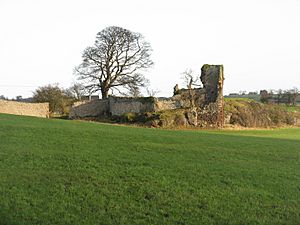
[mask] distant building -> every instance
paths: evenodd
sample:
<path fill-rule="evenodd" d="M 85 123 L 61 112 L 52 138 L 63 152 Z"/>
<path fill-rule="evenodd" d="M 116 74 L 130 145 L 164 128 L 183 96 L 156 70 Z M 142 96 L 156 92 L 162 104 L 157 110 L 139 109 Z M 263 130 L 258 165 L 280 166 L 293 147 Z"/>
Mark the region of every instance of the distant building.
<path fill-rule="evenodd" d="M 27 98 L 19 98 L 14 101 L 20 102 L 29 103 L 33 103 L 33 98 L 31 97 Z"/>
<path fill-rule="evenodd" d="M 239 96 L 239 94 L 237 93 L 231 93 L 227 96 L 232 97 Z"/>
<path fill-rule="evenodd" d="M 88 96 L 83 96 L 82 95 L 81 100 L 85 101 L 83 100 L 95 100 L 99 99 L 99 95 L 90 95 Z"/>
<path fill-rule="evenodd" d="M 249 92 L 248 95 L 258 95 L 258 92 Z"/>

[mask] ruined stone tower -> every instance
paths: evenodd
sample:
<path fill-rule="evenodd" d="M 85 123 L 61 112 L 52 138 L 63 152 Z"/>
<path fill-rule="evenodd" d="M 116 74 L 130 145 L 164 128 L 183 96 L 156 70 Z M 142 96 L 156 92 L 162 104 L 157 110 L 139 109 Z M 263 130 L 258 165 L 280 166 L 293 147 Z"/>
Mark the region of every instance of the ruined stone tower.
<path fill-rule="evenodd" d="M 202 66 L 201 71 L 201 76 L 200 78 L 206 93 L 205 99 L 205 103 L 207 104 L 218 101 L 223 99 L 223 88 L 224 78 L 223 69 L 223 65 L 210 65 L 206 64 Z"/>
<path fill-rule="evenodd" d="M 212 65 L 204 64 L 201 69 L 201 82 L 202 82 L 205 95 L 204 99 L 204 105 L 203 110 L 206 115 L 206 120 L 210 121 L 210 124 L 214 125 L 218 127 L 224 127 L 224 99 L 223 94 L 224 76 L 224 72 L 223 65 Z"/>

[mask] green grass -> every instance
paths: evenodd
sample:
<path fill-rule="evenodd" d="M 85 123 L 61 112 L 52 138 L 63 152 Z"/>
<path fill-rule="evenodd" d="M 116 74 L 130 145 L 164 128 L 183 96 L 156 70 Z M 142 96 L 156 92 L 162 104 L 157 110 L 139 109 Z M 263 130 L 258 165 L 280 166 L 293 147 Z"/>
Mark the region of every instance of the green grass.
<path fill-rule="evenodd" d="M 231 98 L 227 97 L 223 99 L 225 100 L 223 101 L 228 102 L 234 101 L 241 102 L 251 102 L 256 101 L 254 99 L 244 98 Z"/>
<path fill-rule="evenodd" d="M 282 107 L 286 109 L 290 112 L 300 112 L 300 106 L 294 106 L 282 105 Z"/>
<path fill-rule="evenodd" d="M 44 119 L 7 115 L 1 114 L 0 119 L 0 225 L 39 224 L 48 225 L 140 224 L 297 224 L 300 220 L 300 129 L 253 130 L 241 131 L 182 131 L 139 128 L 86 122 Z"/>

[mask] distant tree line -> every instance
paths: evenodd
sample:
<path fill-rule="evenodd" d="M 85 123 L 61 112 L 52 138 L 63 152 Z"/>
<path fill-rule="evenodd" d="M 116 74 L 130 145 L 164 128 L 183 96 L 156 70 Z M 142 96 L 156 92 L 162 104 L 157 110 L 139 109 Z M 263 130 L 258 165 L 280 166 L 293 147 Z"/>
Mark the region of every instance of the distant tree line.
<path fill-rule="evenodd" d="M 19 95 L 14 98 L 10 99 L 7 97 L 3 95 L 0 95 L 0 100 L 7 100 L 18 101 L 22 100 L 22 96 L 20 95 Z"/>
<path fill-rule="evenodd" d="M 269 91 L 265 90 L 260 91 L 260 98 L 261 102 L 266 103 L 286 104 L 289 105 L 296 105 L 297 101 L 300 96 L 300 92 L 299 92 L 298 88 L 295 87 L 295 88 L 287 90 L 283 90 L 281 89 L 277 90 L 273 90 Z"/>

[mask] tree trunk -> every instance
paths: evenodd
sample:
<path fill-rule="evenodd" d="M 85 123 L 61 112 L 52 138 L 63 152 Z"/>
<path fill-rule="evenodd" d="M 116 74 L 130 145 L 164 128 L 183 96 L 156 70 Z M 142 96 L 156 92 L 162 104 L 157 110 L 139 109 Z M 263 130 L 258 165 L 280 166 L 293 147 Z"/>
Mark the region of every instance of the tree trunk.
<path fill-rule="evenodd" d="M 102 89 L 101 91 L 102 99 L 104 99 L 108 98 L 108 89 Z"/>
<path fill-rule="evenodd" d="M 193 89 L 192 88 L 193 79 L 191 77 L 188 87 L 189 93 L 190 103 L 190 107 L 193 108 L 194 108 L 195 105 L 194 100 L 194 94 L 195 94 Z"/>

